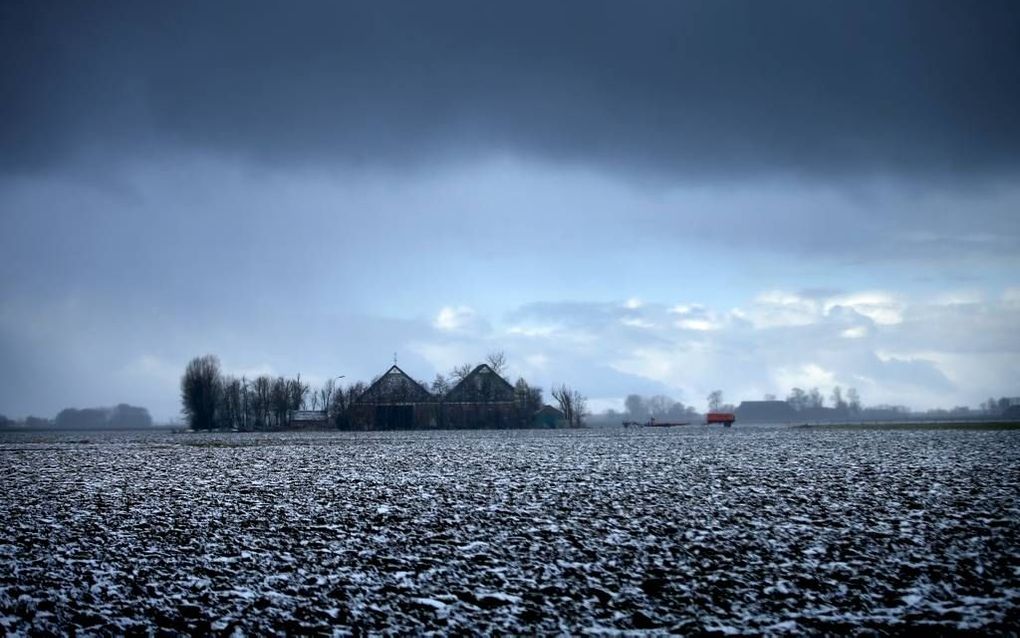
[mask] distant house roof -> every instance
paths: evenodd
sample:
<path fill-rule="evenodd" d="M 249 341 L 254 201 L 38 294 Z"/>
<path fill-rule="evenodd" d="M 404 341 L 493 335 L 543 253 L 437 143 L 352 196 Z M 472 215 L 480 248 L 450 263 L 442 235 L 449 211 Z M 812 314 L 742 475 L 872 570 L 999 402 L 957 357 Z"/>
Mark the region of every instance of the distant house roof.
<path fill-rule="evenodd" d="M 552 428 L 563 427 L 567 425 L 566 418 L 562 411 L 550 405 L 545 405 L 536 411 L 533 417 L 533 424 L 540 427 Z"/>
<path fill-rule="evenodd" d="M 559 409 L 553 406 L 547 404 L 535 412 L 536 416 L 561 419 L 565 419 L 565 414 Z"/>
<path fill-rule="evenodd" d="M 487 364 L 480 364 L 446 394 L 445 401 L 450 402 L 511 402 L 515 400 L 515 391 L 513 386 L 504 379 Z"/>
<path fill-rule="evenodd" d="M 356 403 L 379 404 L 410 403 L 432 402 L 437 399 L 420 384 L 408 375 L 396 365 L 393 365 L 378 379 L 357 398 Z"/>

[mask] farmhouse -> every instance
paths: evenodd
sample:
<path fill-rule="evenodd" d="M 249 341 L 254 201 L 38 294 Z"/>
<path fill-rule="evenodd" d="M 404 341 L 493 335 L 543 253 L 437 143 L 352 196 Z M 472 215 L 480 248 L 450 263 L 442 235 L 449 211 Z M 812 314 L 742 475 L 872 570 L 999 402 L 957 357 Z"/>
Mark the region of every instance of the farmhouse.
<path fill-rule="evenodd" d="M 388 429 L 485 428 L 506 428 L 532 424 L 533 415 L 524 413 L 525 407 L 513 386 L 488 365 L 482 364 L 475 368 L 464 378 L 444 395 L 434 395 L 394 364 L 353 402 L 351 409 L 351 426 L 357 429 L 378 430 Z"/>

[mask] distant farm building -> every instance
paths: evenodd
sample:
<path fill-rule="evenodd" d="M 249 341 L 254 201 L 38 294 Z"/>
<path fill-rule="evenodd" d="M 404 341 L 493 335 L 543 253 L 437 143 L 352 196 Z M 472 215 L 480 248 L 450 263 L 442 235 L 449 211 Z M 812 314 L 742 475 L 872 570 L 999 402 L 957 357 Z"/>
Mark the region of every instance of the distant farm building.
<path fill-rule="evenodd" d="M 558 428 L 567 427 L 566 417 L 562 411 L 550 405 L 545 405 L 535 413 L 533 423 L 535 427 L 542 428 Z"/>
<path fill-rule="evenodd" d="M 327 427 L 328 417 L 326 411 L 312 410 L 294 410 L 289 413 L 289 427 L 295 429 L 319 429 Z"/>
<path fill-rule="evenodd" d="M 394 364 L 355 400 L 350 409 L 350 425 L 355 429 L 378 430 L 401 429 L 453 429 L 535 427 L 535 413 L 530 412 L 511 384 L 488 365 L 482 364 L 475 368 L 444 395 L 434 395 Z"/>
<path fill-rule="evenodd" d="M 743 423 L 782 423 L 791 422 L 797 418 L 797 414 L 787 401 L 773 400 L 766 400 L 762 401 L 743 401 L 737 408 L 735 412 L 737 418 Z"/>

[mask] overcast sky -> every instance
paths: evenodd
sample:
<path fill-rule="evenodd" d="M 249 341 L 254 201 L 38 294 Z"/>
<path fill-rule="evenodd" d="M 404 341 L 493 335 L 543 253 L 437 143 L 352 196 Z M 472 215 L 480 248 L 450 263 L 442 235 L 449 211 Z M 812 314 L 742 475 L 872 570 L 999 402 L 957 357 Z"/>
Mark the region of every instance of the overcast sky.
<path fill-rule="evenodd" d="M 1017 2 L 503 2 L 277 2 L 30 2 L 0 3 L 0 414 L 52 416 L 62 408 L 129 403 L 146 406 L 160 422 L 179 416 L 179 376 L 190 357 L 215 352 L 229 373 L 295 375 L 316 383 L 331 376 L 368 380 L 393 362 L 422 380 L 503 349 L 514 373 L 545 387 L 565 381 L 592 398 L 594 408 L 620 407 L 626 393 L 662 393 L 704 409 L 706 394 L 717 387 L 733 402 L 802 387 L 856 386 L 865 403 L 947 408 L 1020 393 L 1020 6 Z"/>

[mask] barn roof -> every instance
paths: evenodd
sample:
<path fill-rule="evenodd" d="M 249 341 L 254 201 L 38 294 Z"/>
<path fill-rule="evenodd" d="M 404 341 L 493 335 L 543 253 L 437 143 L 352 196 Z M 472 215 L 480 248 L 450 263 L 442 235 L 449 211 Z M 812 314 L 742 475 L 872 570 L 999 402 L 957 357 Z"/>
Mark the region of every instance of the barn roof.
<path fill-rule="evenodd" d="M 515 400 L 515 388 L 487 364 L 480 364 L 446 394 L 445 401 L 450 402 L 502 402 Z"/>
<path fill-rule="evenodd" d="M 408 375 L 396 365 L 393 365 L 378 379 L 357 398 L 356 402 L 374 404 L 431 402 L 437 399 L 420 384 Z"/>
<path fill-rule="evenodd" d="M 547 404 L 535 412 L 536 416 L 544 416 L 553 417 L 561 419 L 565 419 L 565 414 L 559 409 L 553 406 Z"/>

